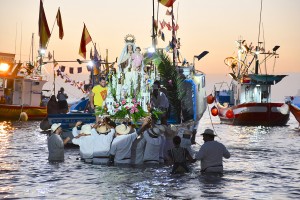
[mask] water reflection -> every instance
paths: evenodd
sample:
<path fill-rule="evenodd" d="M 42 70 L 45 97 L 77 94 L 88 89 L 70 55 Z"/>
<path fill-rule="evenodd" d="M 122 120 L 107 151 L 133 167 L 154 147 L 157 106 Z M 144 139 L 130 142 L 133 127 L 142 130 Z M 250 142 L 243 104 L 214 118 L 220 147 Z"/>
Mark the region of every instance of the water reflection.
<path fill-rule="evenodd" d="M 224 173 L 220 175 L 200 174 L 200 162 L 192 164 L 192 173 L 184 175 L 170 175 L 171 166 L 147 167 L 114 167 L 86 164 L 76 159 L 80 156 L 78 149 L 70 148 L 65 148 L 65 163 L 48 163 L 47 134 L 39 132 L 39 122 L 14 123 L 0 122 L 0 198 L 58 199 L 195 199 L 297 199 L 300 195 L 298 183 L 300 182 L 300 162 L 299 158 L 300 134 L 292 129 L 299 124 L 294 121 L 289 122 L 289 126 L 283 127 L 242 127 L 223 125 L 217 121 L 213 121 L 214 127 L 219 136 L 217 140 L 223 143 L 231 153 L 231 158 L 224 161 Z M 210 118 L 204 116 L 199 127 L 199 133 L 203 132 L 205 128 L 211 128 Z M 196 140 L 199 145 L 194 145 L 193 149 L 197 151 L 203 143 L 202 136 L 198 134 Z"/>

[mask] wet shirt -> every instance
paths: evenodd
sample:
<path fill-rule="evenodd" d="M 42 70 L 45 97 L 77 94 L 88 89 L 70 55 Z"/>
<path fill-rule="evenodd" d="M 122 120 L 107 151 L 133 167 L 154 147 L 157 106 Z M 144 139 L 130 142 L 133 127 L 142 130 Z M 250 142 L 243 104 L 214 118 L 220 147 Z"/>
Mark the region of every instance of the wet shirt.
<path fill-rule="evenodd" d="M 145 131 L 144 133 L 144 137 L 146 141 L 145 151 L 144 154 L 144 163 L 159 163 L 160 159 L 160 157 L 164 157 L 161 155 L 160 154 L 164 151 L 161 151 L 161 145 L 163 142 L 163 140 L 161 136 L 159 136 L 156 138 L 151 137 L 148 132 L 149 131 Z"/>
<path fill-rule="evenodd" d="M 82 136 L 78 138 L 73 138 L 71 143 L 79 145 L 80 149 L 80 154 L 81 158 L 86 159 L 94 158 L 93 157 L 93 139 L 92 135 L 87 135 L 89 136 Z M 74 137 L 76 137 L 78 132 L 76 127 L 74 127 L 72 131 Z"/>
<path fill-rule="evenodd" d="M 48 139 L 48 147 L 49 155 L 48 160 L 51 161 L 64 161 L 64 144 L 62 138 L 58 135 L 56 134 L 52 134 Z"/>
<path fill-rule="evenodd" d="M 98 134 L 96 130 L 96 129 L 93 128 L 92 131 L 92 136 L 94 137 L 93 142 L 93 147 L 94 147 L 93 151 L 93 155 L 94 157 L 104 156 L 109 156 L 110 147 L 112 142 L 115 131 L 115 129 L 111 129 L 111 131 L 105 135 L 106 134 Z"/>
<path fill-rule="evenodd" d="M 224 158 L 228 158 L 230 157 L 230 153 L 229 152 L 223 144 L 216 141 L 207 141 L 202 145 L 200 149 L 196 154 L 195 158 L 198 160 L 201 160 L 201 170 L 209 171 L 211 170 L 215 170 L 213 169 L 214 167 L 216 171 L 218 171 L 222 172 L 223 170 L 222 164 L 223 160 L 223 156 Z"/>
<path fill-rule="evenodd" d="M 110 154 L 115 156 L 114 161 L 116 163 L 130 163 L 131 161 L 131 148 L 133 141 L 138 137 L 137 132 L 134 132 L 134 133 L 126 135 L 120 135 L 115 138 L 114 139 L 111 146 L 110 153 Z"/>

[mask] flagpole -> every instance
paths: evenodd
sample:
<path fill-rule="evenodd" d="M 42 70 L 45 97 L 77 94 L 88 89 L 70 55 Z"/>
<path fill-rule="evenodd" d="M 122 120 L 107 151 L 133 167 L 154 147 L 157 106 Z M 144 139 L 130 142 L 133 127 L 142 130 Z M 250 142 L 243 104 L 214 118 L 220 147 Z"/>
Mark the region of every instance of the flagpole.
<path fill-rule="evenodd" d="M 175 56 L 176 50 L 176 39 L 175 32 L 174 28 L 175 28 L 174 22 L 174 18 L 173 5 L 172 6 L 171 12 L 172 20 L 172 38 L 173 54 L 173 65 L 175 68 L 175 63 L 176 61 L 175 59 L 176 57 L 175 58 L 176 54 Z"/>
<path fill-rule="evenodd" d="M 55 19 L 52 29 L 50 33 L 50 35 L 49 40 L 48 40 L 45 48 L 47 49 L 49 42 L 51 38 L 52 33 L 54 29 L 54 27 L 56 23 L 57 20 Z M 56 17 L 57 17 L 57 16 L 56 15 Z"/>
<path fill-rule="evenodd" d="M 54 49 L 53 52 L 53 78 L 54 76 L 53 85 L 53 92 L 55 96 L 55 88 L 56 90 L 55 85 L 55 78 L 56 80 L 55 75 L 55 64 L 54 53 Z"/>

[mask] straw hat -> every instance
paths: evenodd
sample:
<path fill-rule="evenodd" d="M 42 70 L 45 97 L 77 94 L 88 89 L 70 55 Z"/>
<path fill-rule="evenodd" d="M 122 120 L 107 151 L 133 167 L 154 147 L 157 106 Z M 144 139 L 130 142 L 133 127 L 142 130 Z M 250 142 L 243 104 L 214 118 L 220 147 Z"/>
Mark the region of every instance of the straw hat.
<path fill-rule="evenodd" d="M 53 124 L 52 124 L 51 128 L 52 132 L 55 132 L 61 125 L 61 123 L 55 123 Z"/>
<path fill-rule="evenodd" d="M 123 124 L 117 126 L 116 126 L 115 130 L 116 128 L 116 133 L 121 135 L 125 135 L 129 133 L 130 132 L 130 128 Z"/>
<path fill-rule="evenodd" d="M 108 128 L 106 125 L 102 125 L 98 127 L 96 128 L 98 129 L 96 129 L 98 133 L 103 134 L 105 134 L 109 132 L 111 130 L 109 129 Z"/>
<path fill-rule="evenodd" d="M 91 134 L 91 126 L 87 124 L 86 124 L 82 126 L 80 132 L 81 133 L 87 134 Z"/>
<path fill-rule="evenodd" d="M 177 132 L 178 130 L 176 126 L 172 124 L 171 123 L 170 128 L 171 130 Z"/>
<path fill-rule="evenodd" d="M 211 129 L 205 129 L 205 131 L 200 135 L 204 135 L 217 136 L 213 133 L 215 132 Z"/>

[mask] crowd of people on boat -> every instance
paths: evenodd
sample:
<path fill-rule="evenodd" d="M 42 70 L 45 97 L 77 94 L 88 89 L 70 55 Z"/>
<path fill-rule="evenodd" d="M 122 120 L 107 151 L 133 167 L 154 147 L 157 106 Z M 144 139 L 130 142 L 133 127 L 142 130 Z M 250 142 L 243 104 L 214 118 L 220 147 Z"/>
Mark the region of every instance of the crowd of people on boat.
<path fill-rule="evenodd" d="M 83 124 L 79 120 L 72 129 L 72 134 L 73 138 L 69 137 L 63 140 L 60 136 L 62 132 L 60 124 L 53 124 L 51 127 L 52 133 L 48 140 L 49 161 L 64 161 L 64 145 L 70 141 L 79 146 L 79 151 L 81 160 L 87 163 L 110 165 L 120 166 L 118 165 L 144 165 L 149 166 L 165 164 L 173 166 L 171 173 L 176 173 L 189 172 L 190 170 L 188 163 L 192 163 L 201 160 L 201 170 L 207 172 L 223 172 L 223 167 L 222 162 L 223 158 L 229 158 L 230 154 L 224 145 L 214 140 L 215 135 L 213 130 L 207 128 L 202 134 L 205 142 L 201 147 L 197 153 L 191 147 L 192 143 L 191 138 L 193 129 L 197 129 L 197 125 L 192 122 L 179 125 L 181 126 L 156 124 L 154 119 L 150 117 L 146 117 L 141 125 L 138 129 L 132 124 L 124 123 L 117 125 L 110 118 L 106 117 L 93 124 Z"/>

